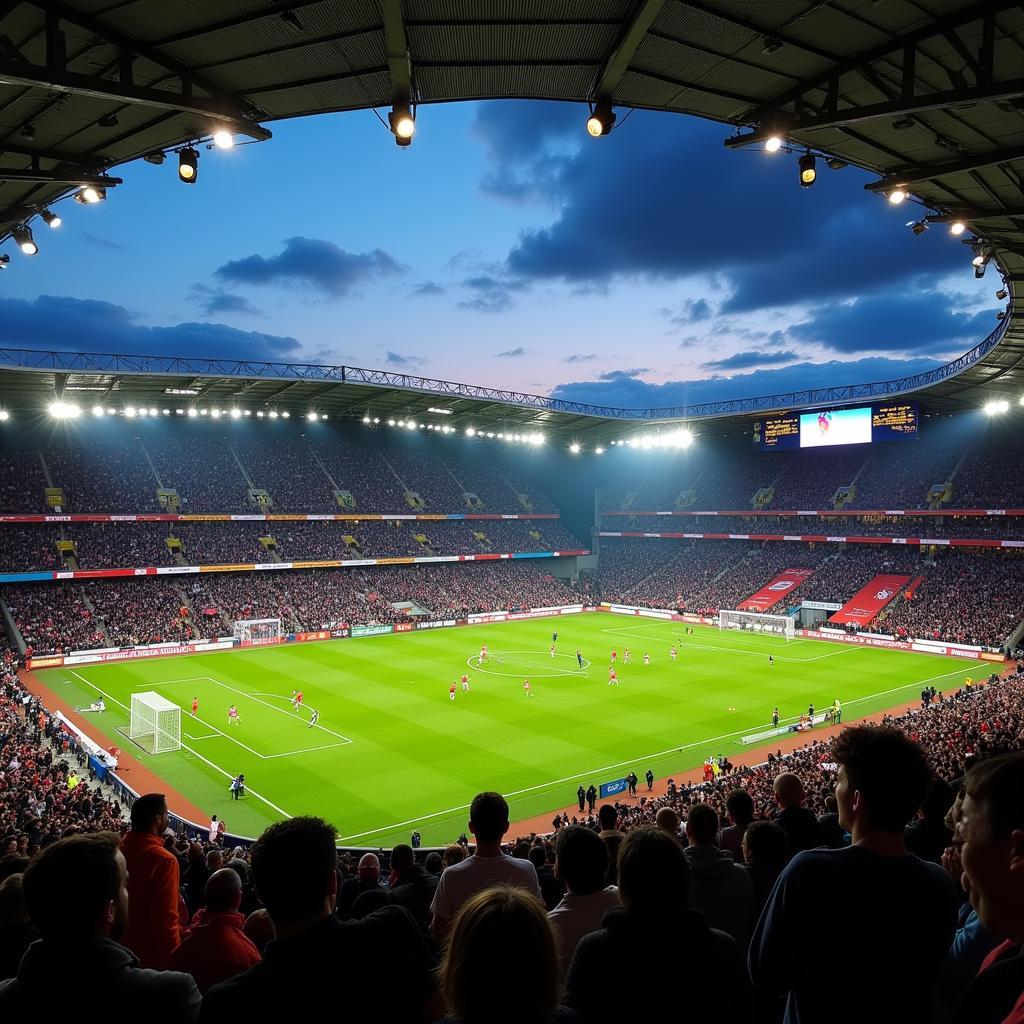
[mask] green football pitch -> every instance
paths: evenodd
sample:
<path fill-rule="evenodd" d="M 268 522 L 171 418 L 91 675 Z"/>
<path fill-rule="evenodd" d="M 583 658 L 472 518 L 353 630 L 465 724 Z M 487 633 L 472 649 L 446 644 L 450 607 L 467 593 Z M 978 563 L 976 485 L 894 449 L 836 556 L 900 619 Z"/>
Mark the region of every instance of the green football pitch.
<path fill-rule="evenodd" d="M 257 835 L 270 821 L 301 814 L 319 814 L 334 824 L 343 844 L 389 846 L 420 830 L 425 846 L 450 842 L 464 830 L 469 801 L 481 789 L 496 789 L 508 797 L 516 821 L 572 804 L 578 784 L 597 784 L 652 769 L 658 779 L 698 765 L 710 754 L 733 754 L 744 748 L 740 737 L 768 729 L 772 706 L 778 704 L 784 722 L 793 720 L 813 702 L 819 712 L 839 697 L 846 721 L 915 699 L 924 683 L 946 691 L 978 671 L 978 662 L 819 641 L 727 632 L 700 626 L 688 637 L 680 624 L 599 613 L 496 624 L 40 671 L 37 676 L 54 693 L 80 709 L 103 695 L 107 712 L 87 717 L 90 726 L 133 755 L 204 811 L 220 815 L 234 834 Z M 154 691 L 181 706 L 182 749 L 152 756 L 126 738 L 132 693 Z M 228 782 L 239 771 L 246 774 L 247 796 L 232 802 Z M 466 671 L 472 689 L 450 701 L 448 686 Z M 607 685 L 611 648 L 618 648 L 620 686 Z M 304 710 L 292 711 L 291 692 L 304 691 Z M 238 707 L 239 723 L 228 726 L 229 705 Z M 489 663 L 477 664 L 482 644 L 489 646 Z M 559 635 L 555 658 L 548 652 L 555 629 Z M 668 649 L 678 640 L 679 659 L 671 662 Z M 193 696 L 199 699 L 198 717 L 188 714 Z M 625 647 L 631 648 L 632 664 L 622 664 Z M 522 686 L 528 676 L 533 696 Z"/>

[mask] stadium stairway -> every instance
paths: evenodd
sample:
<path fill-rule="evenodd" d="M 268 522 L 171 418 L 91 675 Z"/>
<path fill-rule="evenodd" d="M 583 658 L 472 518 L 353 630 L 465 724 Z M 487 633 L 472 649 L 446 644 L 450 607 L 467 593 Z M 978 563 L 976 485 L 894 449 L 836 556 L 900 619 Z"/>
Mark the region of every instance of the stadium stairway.
<path fill-rule="evenodd" d="M 82 603 L 90 613 L 92 620 L 98 627 L 99 631 L 103 638 L 104 642 L 104 646 L 115 646 L 110 640 L 105 621 L 98 613 L 87 592 L 87 586 L 83 586 L 80 591 L 80 596 Z"/>

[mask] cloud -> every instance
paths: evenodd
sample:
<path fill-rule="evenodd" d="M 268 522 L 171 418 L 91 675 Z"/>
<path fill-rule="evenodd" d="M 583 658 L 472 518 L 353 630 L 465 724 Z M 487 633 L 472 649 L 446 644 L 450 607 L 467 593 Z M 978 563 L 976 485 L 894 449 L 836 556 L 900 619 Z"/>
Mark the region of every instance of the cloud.
<path fill-rule="evenodd" d="M 755 350 L 739 351 L 730 356 L 703 363 L 701 368 L 707 370 L 724 371 L 754 368 L 760 366 L 772 366 L 797 361 L 801 357 L 795 352 L 791 351 L 765 352 Z"/>
<path fill-rule="evenodd" d="M 597 360 L 597 356 L 594 354 L 572 354 L 564 358 L 565 363 L 574 364 Z"/>
<path fill-rule="evenodd" d="M 409 368 L 417 366 L 423 363 L 425 359 L 421 357 L 403 354 L 391 350 L 387 350 L 385 362 L 389 365 Z"/>
<path fill-rule="evenodd" d="M 659 311 L 660 315 L 665 316 L 673 324 L 677 326 L 685 326 L 710 319 L 713 314 L 711 306 L 704 298 L 694 300 L 685 300 L 677 309 L 663 308 Z"/>
<path fill-rule="evenodd" d="M 634 408 L 667 408 L 707 402 L 781 394 L 811 388 L 839 386 L 867 381 L 894 379 L 922 372 L 937 365 L 936 360 L 920 357 L 905 359 L 871 356 L 851 361 L 832 360 L 824 363 L 800 362 L 783 368 L 765 369 L 729 376 L 718 375 L 692 381 L 672 381 L 653 383 L 623 373 L 604 380 L 568 382 L 559 385 L 551 391 L 552 397 L 601 405 Z"/>
<path fill-rule="evenodd" d="M 138 314 L 122 306 L 105 301 L 61 296 L 42 295 L 34 300 L 0 298 L 0 343 L 23 347 L 50 348 L 63 351 L 113 351 L 128 354 L 177 355 L 185 357 L 208 356 L 278 360 L 294 358 L 301 346 L 295 338 L 241 330 L 220 323 L 190 322 L 155 327 L 142 324 Z"/>
<path fill-rule="evenodd" d="M 529 286 L 526 282 L 496 277 L 491 274 L 484 273 L 467 278 L 462 282 L 462 286 L 470 291 L 471 297 L 458 302 L 458 307 L 488 313 L 499 313 L 511 308 L 514 293 L 526 290 Z"/>
<path fill-rule="evenodd" d="M 433 296 L 445 294 L 445 288 L 436 282 L 430 281 L 425 281 L 415 286 L 412 291 L 412 295 L 425 296 Z"/>
<path fill-rule="evenodd" d="M 87 232 L 84 232 L 81 237 L 86 241 L 96 246 L 115 251 L 128 251 L 128 247 L 121 243 L 110 239 Z"/>
<path fill-rule="evenodd" d="M 259 317 L 263 316 L 263 312 L 254 306 L 243 296 L 212 288 L 198 282 L 192 287 L 191 292 L 198 302 L 203 312 L 208 315 L 227 314 L 245 314 Z"/>
<path fill-rule="evenodd" d="M 517 358 L 525 355 L 527 351 L 526 349 L 520 346 L 515 348 L 497 353 L 496 356 L 504 358 Z"/>
<path fill-rule="evenodd" d="M 643 374 L 652 372 L 651 368 L 645 367 L 634 368 L 608 371 L 598 374 L 597 379 L 603 381 L 614 381 L 624 379 L 630 379 L 638 377 Z"/>
<path fill-rule="evenodd" d="M 283 251 L 269 258 L 256 254 L 225 263 L 215 271 L 215 276 L 230 283 L 255 285 L 268 284 L 298 285 L 311 288 L 330 298 L 339 298 L 351 293 L 357 285 L 373 279 L 400 274 L 407 269 L 384 250 L 378 249 L 362 253 L 349 253 L 329 241 L 298 236 L 285 240 Z"/>

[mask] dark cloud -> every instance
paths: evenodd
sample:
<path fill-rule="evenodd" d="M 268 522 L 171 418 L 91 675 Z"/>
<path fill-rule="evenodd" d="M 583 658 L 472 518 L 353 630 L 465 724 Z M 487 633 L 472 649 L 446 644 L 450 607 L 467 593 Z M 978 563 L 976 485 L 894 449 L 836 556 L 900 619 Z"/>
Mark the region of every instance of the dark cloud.
<path fill-rule="evenodd" d="M 430 281 L 426 281 L 415 286 L 412 291 L 412 295 L 425 296 L 435 296 L 445 294 L 445 288 L 436 282 Z"/>
<path fill-rule="evenodd" d="M 524 356 L 527 350 L 523 347 L 520 346 L 515 348 L 496 353 L 498 357 L 507 358 L 516 358 Z"/>
<path fill-rule="evenodd" d="M 937 365 L 935 360 L 925 358 L 897 359 L 874 356 L 856 360 L 819 363 L 801 362 L 783 368 L 766 369 L 730 376 L 717 375 L 694 381 L 670 381 L 662 383 L 650 383 L 622 373 L 612 379 L 563 383 L 552 390 L 552 397 L 615 407 L 646 408 L 675 407 L 698 403 L 787 393 L 808 388 L 839 386 L 867 381 L 894 379 L 922 372 Z"/>
<path fill-rule="evenodd" d="M 607 371 L 597 375 L 597 379 L 603 381 L 612 381 L 636 378 L 643 374 L 652 372 L 650 367 L 638 367 L 635 368 Z"/>
<path fill-rule="evenodd" d="M 686 326 L 709 319 L 713 315 L 713 311 L 710 305 L 704 298 L 696 300 L 685 300 L 677 309 L 663 308 L 658 312 L 676 326 Z"/>
<path fill-rule="evenodd" d="M 421 357 L 413 356 L 399 353 L 391 350 L 386 351 L 386 363 L 390 365 L 406 368 L 411 368 L 417 366 L 426 360 Z"/>
<path fill-rule="evenodd" d="M 269 258 L 256 254 L 223 264 L 214 274 L 222 280 L 234 283 L 255 285 L 272 283 L 298 285 L 311 288 L 331 298 L 346 296 L 359 284 L 372 279 L 403 273 L 406 268 L 385 251 L 378 249 L 362 253 L 349 253 L 330 241 L 300 237 L 285 240 L 283 251 Z"/>
<path fill-rule="evenodd" d="M 155 328 L 139 323 L 139 315 L 119 305 L 103 301 L 61 296 L 43 295 L 34 300 L 0 299 L 0 341 L 4 344 L 71 351 L 114 351 L 128 354 L 179 355 L 185 357 L 209 356 L 274 360 L 294 358 L 301 345 L 295 338 L 241 330 L 220 323 L 190 322 Z"/>
<path fill-rule="evenodd" d="M 756 368 L 757 367 L 778 365 L 797 361 L 801 357 L 795 352 L 791 351 L 765 352 L 755 350 L 739 351 L 725 358 L 702 363 L 702 370 L 725 371 Z"/>
<path fill-rule="evenodd" d="M 458 302 L 458 307 L 488 313 L 502 313 L 511 307 L 514 293 L 526 290 L 529 286 L 526 282 L 495 276 L 491 274 L 483 273 L 465 279 L 461 285 L 470 292 L 470 297 Z"/>
<path fill-rule="evenodd" d="M 192 293 L 198 302 L 203 312 L 208 315 L 229 314 L 241 314 L 261 317 L 264 313 L 249 302 L 244 296 L 233 294 L 198 283 L 192 287 Z"/>
<path fill-rule="evenodd" d="M 121 243 L 107 238 L 86 232 L 80 236 L 86 241 L 96 246 L 114 251 L 128 251 L 128 247 Z"/>
<path fill-rule="evenodd" d="M 574 364 L 593 361 L 597 359 L 596 354 L 572 354 L 564 358 L 565 363 Z"/>

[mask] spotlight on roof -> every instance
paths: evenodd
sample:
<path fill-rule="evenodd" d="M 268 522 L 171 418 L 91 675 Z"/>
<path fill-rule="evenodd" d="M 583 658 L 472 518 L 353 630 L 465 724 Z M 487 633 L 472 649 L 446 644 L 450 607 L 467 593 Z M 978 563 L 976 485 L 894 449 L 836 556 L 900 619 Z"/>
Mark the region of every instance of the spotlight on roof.
<path fill-rule="evenodd" d="M 616 115 L 609 100 L 600 100 L 594 107 L 586 123 L 587 132 L 592 137 L 597 138 L 609 134 L 615 125 Z"/>
<path fill-rule="evenodd" d="M 215 419 L 219 419 L 221 415 L 221 410 L 217 408 L 213 408 L 210 412 L 211 417 Z"/>
<path fill-rule="evenodd" d="M 538 446 L 545 444 L 545 436 L 538 432 L 536 432 L 529 435 L 528 440 L 531 445 Z"/>
<path fill-rule="evenodd" d="M 264 418 L 265 414 L 262 410 L 258 410 L 256 414 L 257 418 L 261 418 L 260 419 Z"/>
<path fill-rule="evenodd" d="M 928 230 L 928 225 L 924 219 L 917 221 L 913 221 L 907 222 L 906 226 L 910 228 L 912 232 L 915 236 L 919 236 Z"/>
<path fill-rule="evenodd" d="M 286 419 L 290 418 L 290 412 L 286 410 L 281 413 L 282 418 Z"/>
<path fill-rule="evenodd" d="M 191 147 L 186 147 L 179 152 L 178 176 L 181 181 L 185 183 L 192 184 L 196 182 L 198 174 L 198 162 L 199 156 L 198 151 Z"/>
<path fill-rule="evenodd" d="M 995 294 L 996 299 L 1000 301 L 1005 300 L 1008 296 L 1008 291 L 1004 288 L 1000 288 Z"/>
<path fill-rule="evenodd" d="M 467 437 L 472 437 L 476 435 L 476 431 L 474 427 L 470 426 L 465 429 L 465 433 Z"/>
<path fill-rule="evenodd" d="M 984 411 L 987 415 L 992 416 L 1003 414 L 1009 411 L 1009 402 L 1005 400 L 992 400 L 985 404 Z"/>
<path fill-rule="evenodd" d="M 97 405 L 92 408 L 92 413 L 94 417 L 102 417 L 105 413 L 105 409 L 101 406 Z"/>
<path fill-rule="evenodd" d="M 14 226 L 11 230 L 11 237 L 25 255 L 32 256 L 38 254 L 38 245 L 35 243 L 31 229 L 24 224 Z"/>
<path fill-rule="evenodd" d="M 836 171 L 844 169 L 848 166 L 848 163 L 840 158 L 836 157 L 829 157 L 826 162 L 826 166 L 831 170 Z"/>
<path fill-rule="evenodd" d="M 777 152 L 781 149 L 783 141 L 781 136 L 773 134 L 766 139 L 764 148 L 769 153 L 773 153 Z"/>
<path fill-rule="evenodd" d="M 220 128 L 213 133 L 213 142 L 216 147 L 220 149 L 230 149 L 234 147 L 234 138 L 232 133 L 225 128 Z"/>
<path fill-rule="evenodd" d="M 72 419 L 77 417 L 81 414 L 81 409 L 77 404 L 60 401 L 55 401 L 48 406 L 48 411 L 51 416 L 56 419 Z"/>
<path fill-rule="evenodd" d="M 306 417 L 307 421 L 313 422 L 317 420 L 317 413 L 313 411 L 308 412 Z"/>
<path fill-rule="evenodd" d="M 164 152 L 160 150 L 154 150 L 144 154 L 143 157 L 144 161 L 156 166 L 160 166 L 165 162 L 166 156 Z"/>
<path fill-rule="evenodd" d="M 570 445 L 570 452 L 575 455 L 580 453 L 581 447 L 578 443 L 574 442 Z"/>
<path fill-rule="evenodd" d="M 816 160 L 813 154 L 809 152 L 799 158 L 799 179 L 801 187 L 808 188 L 814 184 L 817 175 L 816 168 Z"/>
<path fill-rule="evenodd" d="M 417 429 L 417 423 L 413 420 L 408 420 L 405 427 L 409 430 L 413 430 Z"/>
<path fill-rule="evenodd" d="M 53 212 L 48 209 L 43 209 L 40 214 L 41 218 L 48 227 L 52 229 L 56 229 L 60 227 L 62 223 L 62 219 L 59 214 Z"/>
<path fill-rule="evenodd" d="M 277 419 L 279 415 L 279 413 L 275 410 L 271 410 L 269 413 L 269 417 L 272 419 Z"/>
<path fill-rule="evenodd" d="M 416 130 L 415 116 L 408 104 L 396 101 L 393 105 L 392 111 L 388 115 L 389 126 L 395 137 L 396 144 L 401 147 L 410 146 Z"/>
<path fill-rule="evenodd" d="M 230 417 L 233 419 L 239 419 L 242 414 L 240 408 L 232 408 L 230 411 Z"/>
<path fill-rule="evenodd" d="M 907 197 L 907 193 L 904 187 L 900 186 L 896 186 L 887 194 L 887 198 L 890 203 L 894 205 L 898 205 L 905 201 Z"/>
<path fill-rule="evenodd" d="M 75 201 L 84 205 L 90 205 L 99 203 L 105 200 L 106 196 L 106 188 L 101 186 L 86 185 L 79 189 L 75 194 Z"/>
<path fill-rule="evenodd" d="M 0 270 L 6 269 L 9 263 L 10 259 L 9 255 L 5 253 L 6 254 L 0 254 Z"/>
<path fill-rule="evenodd" d="M 774 37 L 764 35 L 762 43 L 761 53 L 765 55 L 770 55 L 782 48 L 784 42 Z"/>
<path fill-rule="evenodd" d="M 4 409 L 0 409 L 0 422 L 5 422 L 9 421 L 10 415 L 8 411 Z"/>
<path fill-rule="evenodd" d="M 951 222 L 949 226 L 950 233 L 955 236 L 959 236 L 963 234 L 966 229 L 966 223 L 962 220 L 957 219 Z"/>
<path fill-rule="evenodd" d="M 371 418 L 367 415 L 365 415 L 362 420 L 362 421 L 364 425 L 369 425 L 371 422 Z"/>
<path fill-rule="evenodd" d="M 187 416 L 190 418 L 194 418 L 198 416 L 198 410 L 194 407 L 189 407 L 187 411 Z"/>
<path fill-rule="evenodd" d="M 596 446 L 595 449 L 595 454 L 600 455 L 605 454 L 605 448 L 602 446 Z"/>

